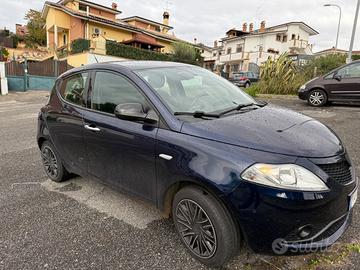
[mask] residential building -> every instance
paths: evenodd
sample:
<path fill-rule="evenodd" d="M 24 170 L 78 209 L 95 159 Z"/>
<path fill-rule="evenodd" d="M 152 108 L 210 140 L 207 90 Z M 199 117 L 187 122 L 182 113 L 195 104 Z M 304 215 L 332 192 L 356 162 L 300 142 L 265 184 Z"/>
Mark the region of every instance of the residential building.
<path fill-rule="evenodd" d="M 92 48 L 99 53 L 105 54 L 105 45 L 100 43 L 107 40 L 117 41 L 125 44 L 144 49 L 151 50 L 163 53 L 171 53 L 173 49 L 171 44 L 175 41 L 182 41 L 169 32 L 172 28 L 169 24 L 169 13 L 165 11 L 163 14 L 163 21 L 160 23 L 141 17 L 135 16 L 124 18 L 119 18 L 121 12 L 118 8 L 116 2 L 109 7 L 85 0 L 63 0 L 56 2 L 45 2 L 42 13 L 42 15 L 46 20 L 47 47 L 56 52 L 70 49 L 71 42 L 79 38 L 91 40 Z M 81 58 L 79 56 L 73 65 L 79 65 L 87 56 Z"/>
<path fill-rule="evenodd" d="M 313 55 L 312 50 L 312 45 L 309 41 L 310 37 L 318 34 L 318 32 L 308 25 L 303 22 L 290 22 L 270 27 L 266 27 L 265 21 L 262 21 L 259 29 L 254 30 L 254 24 L 250 22 L 249 26 L 244 22 L 242 30 L 232 29 L 226 32 L 226 37 L 221 39 L 221 46 L 214 47 L 213 55 L 204 61 L 215 61 L 213 66 L 224 66 L 223 71 L 231 75 L 235 72 L 242 71 L 246 71 L 250 70 L 254 72 L 259 72 L 259 66 L 269 58 L 275 59 L 281 54 L 287 52 L 291 58 L 300 65 L 307 61 L 307 59 Z"/>
<path fill-rule="evenodd" d="M 324 56 L 327 56 L 333 54 L 342 54 L 347 55 L 348 53 L 348 51 L 347 50 L 339 49 L 335 49 L 335 47 L 333 47 L 331 48 L 319 51 L 315 53 L 314 52 L 314 57 L 317 58 Z M 351 53 L 354 55 L 359 55 L 360 57 L 360 50 L 356 50 Z"/>

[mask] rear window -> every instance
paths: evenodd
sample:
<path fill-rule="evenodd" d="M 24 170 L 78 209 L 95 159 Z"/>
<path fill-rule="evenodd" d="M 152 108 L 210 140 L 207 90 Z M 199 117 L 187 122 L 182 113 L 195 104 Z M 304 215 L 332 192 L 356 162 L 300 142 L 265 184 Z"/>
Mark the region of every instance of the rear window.
<path fill-rule="evenodd" d="M 85 106 L 83 96 L 86 86 L 88 75 L 87 71 L 84 73 L 79 73 L 71 76 L 64 79 L 61 85 L 60 91 L 59 91 L 61 96 L 67 101 L 77 105 L 84 106 Z"/>

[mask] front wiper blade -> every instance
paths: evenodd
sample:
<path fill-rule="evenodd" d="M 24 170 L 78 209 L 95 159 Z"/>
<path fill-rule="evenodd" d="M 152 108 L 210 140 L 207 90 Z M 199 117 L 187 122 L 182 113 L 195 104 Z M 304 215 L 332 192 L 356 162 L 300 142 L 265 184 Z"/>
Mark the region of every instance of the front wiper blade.
<path fill-rule="evenodd" d="M 194 112 L 174 112 L 174 115 L 186 115 L 193 116 L 195 118 L 209 117 L 214 118 L 218 118 L 222 115 L 218 114 L 207 113 L 203 111 L 196 111 Z"/>
<path fill-rule="evenodd" d="M 234 111 L 238 111 L 244 108 L 254 106 L 264 107 L 267 104 L 252 103 L 248 103 L 246 104 L 240 104 L 233 108 L 223 111 L 219 113 L 220 116 Z"/>

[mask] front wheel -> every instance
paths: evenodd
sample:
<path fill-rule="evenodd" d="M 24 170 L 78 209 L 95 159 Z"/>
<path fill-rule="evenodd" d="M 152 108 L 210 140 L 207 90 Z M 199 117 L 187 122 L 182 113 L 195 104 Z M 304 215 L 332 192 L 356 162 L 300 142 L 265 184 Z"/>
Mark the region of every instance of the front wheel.
<path fill-rule="evenodd" d="M 327 102 L 327 96 L 325 92 L 323 90 L 319 89 L 315 89 L 310 92 L 308 96 L 308 103 L 312 106 L 319 107 L 325 105 Z"/>
<path fill-rule="evenodd" d="M 227 210 L 215 197 L 198 187 L 193 186 L 189 186 L 180 190 L 174 197 L 172 208 L 172 216 L 177 230 L 180 236 L 182 241 L 192 256 L 204 264 L 214 267 L 223 265 L 235 255 L 240 249 L 240 235 L 235 223 Z"/>
<path fill-rule="evenodd" d="M 250 83 L 248 82 L 246 82 L 245 87 L 245 88 L 249 88 L 250 87 Z"/>

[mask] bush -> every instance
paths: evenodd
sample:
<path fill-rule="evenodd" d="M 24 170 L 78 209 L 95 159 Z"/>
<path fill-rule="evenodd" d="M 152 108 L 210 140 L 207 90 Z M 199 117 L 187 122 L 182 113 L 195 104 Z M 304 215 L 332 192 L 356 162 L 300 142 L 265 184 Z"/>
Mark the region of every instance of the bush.
<path fill-rule="evenodd" d="M 201 53 L 194 47 L 188 44 L 181 42 L 177 42 L 172 44 L 173 50 L 173 61 L 180 62 L 197 65 L 202 61 Z"/>
<path fill-rule="evenodd" d="M 354 60 L 360 60 L 360 55 L 352 55 L 352 60 L 356 61 Z"/>
<path fill-rule="evenodd" d="M 301 71 L 299 71 L 293 62 L 288 56 L 287 54 L 281 54 L 278 59 L 274 60 L 269 57 L 267 61 L 261 66 L 260 78 L 261 78 L 257 86 L 259 90 L 259 93 L 268 94 L 281 94 L 285 95 L 292 94 L 296 94 L 299 87 L 304 83 L 306 79 Z"/>
<path fill-rule="evenodd" d="M 152 60 L 169 61 L 173 61 L 173 58 L 169 55 L 143 49 L 137 48 L 127 45 L 115 42 L 116 41 L 108 41 L 107 39 L 106 44 L 106 54 L 109 55 L 121 57 L 138 60 Z"/>
<path fill-rule="evenodd" d="M 315 58 L 308 63 L 304 68 L 305 76 L 309 79 L 313 78 L 315 76 L 319 76 L 324 75 L 334 69 L 346 63 L 346 58 L 347 56 L 343 54 L 332 54 L 330 55 L 324 56 L 317 58 Z"/>
<path fill-rule="evenodd" d="M 244 91 L 248 94 L 253 97 L 256 97 L 259 92 L 260 91 L 259 86 L 258 84 L 253 84 L 248 88 L 244 89 Z"/>
<path fill-rule="evenodd" d="M 80 39 L 73 40 L 71 44 L 71 49 L 72 53 L 81 53 L 81 52 L 89 50 L 90 46 L 90 40 L 80 38 Z"/>

